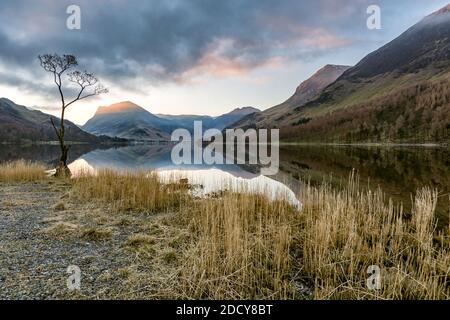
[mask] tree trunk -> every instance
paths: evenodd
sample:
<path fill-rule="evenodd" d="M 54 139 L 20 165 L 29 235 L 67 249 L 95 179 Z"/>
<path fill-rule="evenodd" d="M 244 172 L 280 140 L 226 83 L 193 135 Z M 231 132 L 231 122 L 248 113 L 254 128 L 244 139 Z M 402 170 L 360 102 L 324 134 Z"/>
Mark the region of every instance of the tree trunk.
<path fill-rule="evenodd" d="M 55 177 L 59 177 L 64 178 L 69 177 L 71 176 L 71 172 L 67 165 L 67 162 L 69 147 L 64 144 L 64 142 L 62 142 L 62 144 L 60 140 L 61 155 L 59 163 L 56 169 Z"/>
<path fill-rule="evenodd" d="M 70 147 L 66 145 L 64 140 L 65 136 L 64 117 L 64 108 L 63 106 L 59 132 L 57 129 L 57 133 L 61 151 L 61 155 L 59 163 L 56 169 L 55 176 L 56 177 L 66 178 L 71 176 L 71 172 L 67 165 L 68 152 Z"/>

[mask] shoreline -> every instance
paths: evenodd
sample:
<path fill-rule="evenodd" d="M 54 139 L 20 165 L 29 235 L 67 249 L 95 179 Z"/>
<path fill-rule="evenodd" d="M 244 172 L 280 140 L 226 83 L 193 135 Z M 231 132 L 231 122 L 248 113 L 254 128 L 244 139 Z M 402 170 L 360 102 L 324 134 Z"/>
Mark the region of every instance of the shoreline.
<path fill-rule="evenodd" d="M 164 141 L 160 140 L 158 141 L 138 141 L 116 142 L 98 142 L 96 143 L 90 142 L 68 141 L 64 142 L 68 145 L 84 145 L 115 146 L 122 146 L 143 145 L 147 144 L 152 145 L 158 144 L 159 145 L 163 145 L 171 143 L 170 141 Z M 22 147 L 31 146 L 49 145 L 54 146 L 59 146 L 59 141 L 43 141 L 21 142 L 19 143 L 11 141 L 0 141 L 0 145 L 13 145 Z"/>
<path fill-rule="evenodd" d="M 437 232 L 434 228 L 435 209 L 438 193 L 426 188 L 419 189 L 414 199 L 416 205 L 411 212 L 403 212 L 401 207 L 386 204 L 381 190 L 360 191 L 356 175 L 349 178 L 349 186 L 338 192 L 327 185 L 305 187 L 297 193 L 303 204 L 301 211 L 284 201 L 274 201 L 264 196 L 225 191 L 212 194 L 206 198 L 193 197 L 190 193 L 191 186 L 183 180 L 163 184 L 156 175 L 143 173 L 123 174 L 111 170 L 68 180 L 44 177 L 41 166 L 29 167 L 20 163 L 16 166 L 0 166 L 0 253 L 4 252 L 9 259 L 0 259 L 0 267 L 5 271 L 0 279 L 0 298 L 51 299 L 255 299 L 262 300 L 275 298 L 284 300 L 319 299 L 442 299 L 450 295 L 446 280 L 450 263 L 450 229 Z M 71 293 L 65 288 L 68 265 L 78 265 L 84 274 L 81 292 Z M 384 273 L 383 291 L 374 292 L 365 286 L 367 276 L 366 268 L 376 263 Z"/>
<path fill-rule="evenodd" d="M 427 143 L 402 143 L 380 142 L 364 143 L 366 142 L 344 143 L 310 142 L 298 142 L 280 141 L 279 146 L 335 146 L 358 147 L 409 147 L 413 148 L 417 147 L 424 148 L 450 148 L 450 144 L 446 143 L 433 142 Z M 150 140 L 148 141 L 138 141 L 116 142 L 103 142 L 97 143 L 73 141 L 66 141 L 66 145 L 83 145 L 122 146 L 145 145 L 163 145 L 172 144 L 175 142 L 168 140 Z M 13 145 L 25 147 L 28 146 L 51 145 L 59 145 L 59 141 L 39 141 L 21 142 L 19 143 L 11 141 L 0 141 L 0 145 Z M 270 142 L 264 144 L 270 145 Z"/>
<path fill-rule="evenodd" d="M 360 147 L 409 147 L 416 148 L 414 147 L 429 148 L 450 148 L 450 145 L 446 143 L 330 143 L 298 142 L 280 142 L 280 146 L 337 146 Z"/>

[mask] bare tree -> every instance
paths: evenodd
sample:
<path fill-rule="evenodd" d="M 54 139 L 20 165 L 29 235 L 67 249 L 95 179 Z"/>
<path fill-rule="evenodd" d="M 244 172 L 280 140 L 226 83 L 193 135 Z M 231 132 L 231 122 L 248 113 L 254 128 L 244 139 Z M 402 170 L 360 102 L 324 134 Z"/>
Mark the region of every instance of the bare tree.
<path fill-rule="evenodd" d="M 42 68 L 53 75 L 53 80 L 58 89 L 61 100 L 61 116 L 59 126 L 55 125 L 53 118 L 51 118 L 51 123 L 56 133 L 59 143 L 61 151 L 61 157 L 56 171 L 55 176 L 70 176 L 71 173 L 67 165 L 67 159 L 70 146 L 65 144 L 65 128 L 64 124 L 65 116 L 65 112 L 67 108 L 76 102 L 97 95 L 108 92 L 93 74 L 86 71 L 73 70 L 78 64 L 75 56 L 71 55 L 46 54 L 38 56 Z M 68 81 L 76 84 L 78 94 L 71 100 L 67 100 L 63 90 L 63 81 L 65 75 Z"/>

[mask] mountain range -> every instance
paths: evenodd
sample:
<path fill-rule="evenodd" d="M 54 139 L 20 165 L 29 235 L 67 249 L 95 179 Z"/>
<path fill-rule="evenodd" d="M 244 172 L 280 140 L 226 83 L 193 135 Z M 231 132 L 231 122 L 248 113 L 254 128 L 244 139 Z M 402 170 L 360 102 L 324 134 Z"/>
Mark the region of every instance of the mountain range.
<path fill-rule="evenodd" d="M 428 16 L 395 39 L 365 57 L 353 67 L 328 64 L 299 85 L 293 95 L 283 103 L 263 111 L 250 107 L 239 108 L 217 117 L 190 115 L 173 115 L 155 114 L 129 101 L 98 108 L 93 118 L 80 128 L 67 121 L 67 140 L 87 142 L 98 142 L 113 136 L 130 140 L 168 140 L 172 131 L 177 128 L 184 128 L 192 132 L 194 121 L 202 120 L 204 130 L 214 128 L 221 130 L 228 128 L 280 128 L 280 138 L 285 141 L 330 142 L 346 143 L 359 142 L 400 142 L 405 143 L 450 142 L 450 4 Z M 3 97 L 0 101 L 0 141 L 11 140 L 55 140 L 49 115 L 18 105 Z"/>
<path fill-rule="evenodd" d="M 158 117 L 141 107 L 131 102 L 127 101 L 114 104 L 109 106 L 99 107 L 94 116 L 81 128 L 85 131 L 96 135 L 103 134 L 112 137 L 118 137 L 135 140 L 166 140 L 171 139 L 168 132 L 172 129 L 170 121 Z"/>
<path fill-rule="evenodd" d="M 304 101 L 290 98 L 287 102 L 258 114 L 246 117 L 231 127 L 276 127 L 280 128 L 282 139 L 290 141 L 337 142 L 450 142 L 450 5 L 447 6 L 428 16 L 392 41 L 368 55 L 352 68 L 341 67 L 342 74 L 322 88 L 313 98 L 303 93 Z M 318 76 L 315 75 L 304 84 Z"/>
<path fill-rule="evenodd" d="M 193 129 L 193 121 L 202 121 L 202 125 L 204 130 L 213 128 L 221 130 L 245 117 L 249 115 L 258 114 L 261 112 L 259 109 L 252 107 L 242 107 L 240 108 L 236 108 L 230 112 L 221 115 L 217 117 L 207 116 L 185 115 L 157 115 L 160 117 L 172 121 L 178 127 L 186 128 L 190 131 L 194 130 Z"/>
<path fill-rule="evenodd" d="M 237 108 L 230 112 L 217 117 L 189 115 L 155 115 L 143 108 L 131 102 L 127 101 L 99 108 L 95 114 L 82 128 L 84 131 L 97 135 L 101 134 L 113 137 L 118 137 L 133 140 L 170 140 L 170 135 L 172 131 L 178 128 L 183 128 L 193 132 L 194 121 L 202 121 L 203 130 L 212 128 L 216 128 L 220 130 L 234 123 L 247 115 L 260 112 L 260 110 L 251 107 Z"/>

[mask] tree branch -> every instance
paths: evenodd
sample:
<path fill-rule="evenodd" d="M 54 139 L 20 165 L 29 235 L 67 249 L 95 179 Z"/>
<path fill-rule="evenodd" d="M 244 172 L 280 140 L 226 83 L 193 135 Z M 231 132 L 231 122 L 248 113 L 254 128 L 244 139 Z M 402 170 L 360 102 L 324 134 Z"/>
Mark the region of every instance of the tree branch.
<path fill-rule="evenodd" d="M 55 131 L 59 141 L 61 141 L 60 134 L 59 130 L 57 129 L 52 116 L 51 118 L 50 116 L 50 121 Z"/>
<path fill-rule="evenodd" d="M 50 117 L 50 121 L 59 141 L 61 151 L 60 166 L 68 170 L 67 165 L 67 154 L 70 146 L 65 145 L 65 136 L 64 117 L 66 108 L 77 101 L 93 96 L 108 92 L 98 81 L 98 80 L 92 73 L 76 71 L 69 73 L 69 81 L 73 82 L 79 85 L 80 89 L 75 99 L 66 104 L 66 101 L 63 90 L 62 76 L 69 70 L 78 64 L 75 56 L 71 55 L 45 54 L 38 56 L 39 61 L 42 68 L 53 75 L 53 81 L 57 87 L 61 100 L 61 113 L 59 130 L 55 124 L 53 117 Z M 95 87 L 92 93 L 83 94 L 88 87 Z"/>
<path fill-rule="evenodd" d="M 91 73 L 85 71 L 83 72 L 78 71 L 74 71 L 69 74 L 69 81 L 78 84 L 81 88 L 76 98 L 69 102 L 65 107 L 66 108 L 77 101 L 81 100 L 104 93 L 109 91 L 101 85 L 96 77 Z M 82 96 L 83 92 L 90 87 L 94 87 L 94 92 Z"/>

